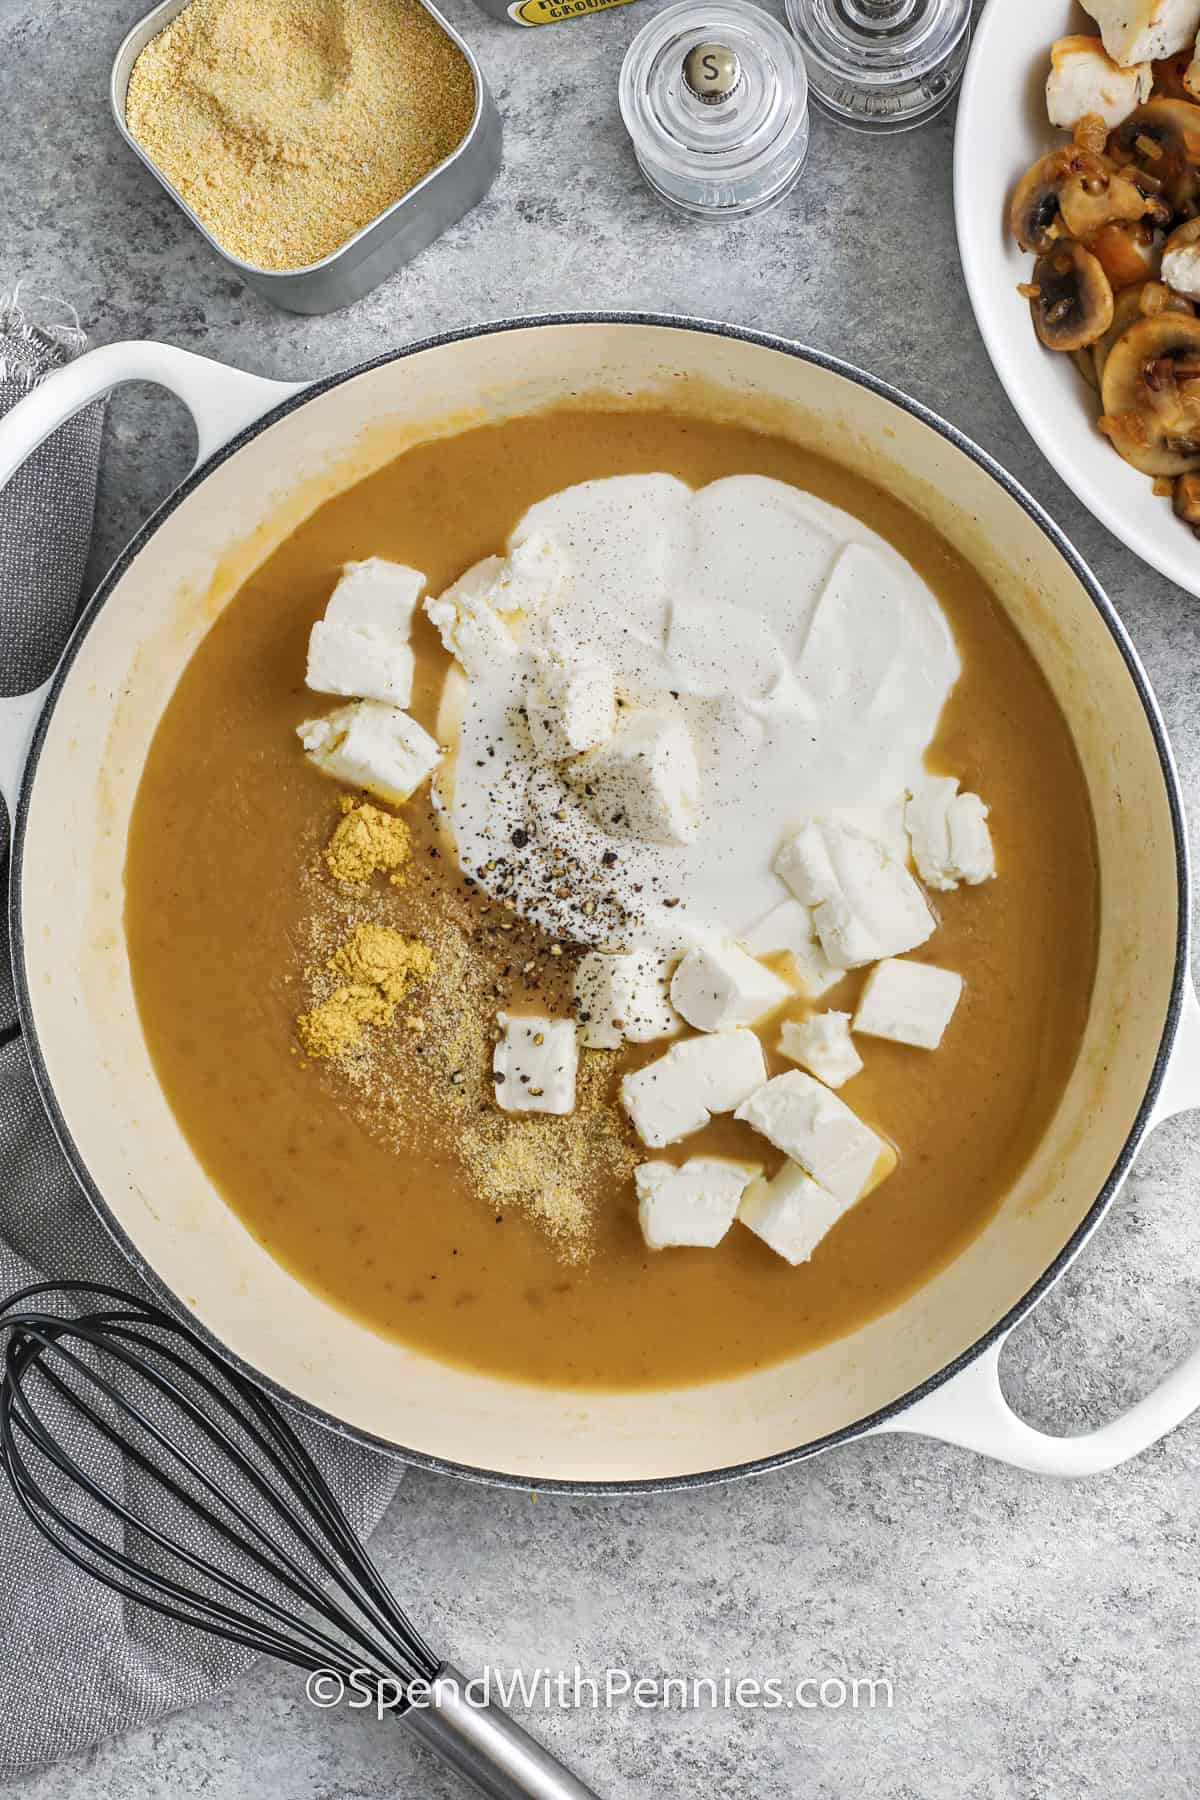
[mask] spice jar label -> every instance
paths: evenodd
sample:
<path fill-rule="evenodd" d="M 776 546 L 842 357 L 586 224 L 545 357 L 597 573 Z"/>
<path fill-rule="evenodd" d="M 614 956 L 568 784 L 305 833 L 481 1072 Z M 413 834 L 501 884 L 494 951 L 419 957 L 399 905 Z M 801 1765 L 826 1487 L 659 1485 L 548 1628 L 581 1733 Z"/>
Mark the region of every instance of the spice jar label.
<path fill-rule="evenodd" d="M 554 23 L 630 3 L 630 0 L 512 0 L 507 9 L 508 17 L 516 24 L 533 27 Z"/>

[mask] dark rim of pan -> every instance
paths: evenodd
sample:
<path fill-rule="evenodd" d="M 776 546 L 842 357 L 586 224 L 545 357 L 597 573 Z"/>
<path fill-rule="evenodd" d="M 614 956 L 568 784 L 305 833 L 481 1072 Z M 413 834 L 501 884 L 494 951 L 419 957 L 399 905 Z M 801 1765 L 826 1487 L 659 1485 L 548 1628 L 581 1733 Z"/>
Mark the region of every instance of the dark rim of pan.
<path fill-rule="evenodd" d="M 1164 1079 L 1177 1028 L 1189 962 L 1190 878 L 1187 841 L 1177 773 L 1159 709 L 1128 633 L 1092 573 L 1048 514 L 995 460 L 947 421 L 885 382 L 836 357 L 771 334 L 710 320 L 631 312 L 567 312 L 501 320 L 432 336 L 316 381 L 269 411 L 208 458 L 158 507 L 117 558 L 83 612 L 56 673 L 34 735 L 13 827 L 10 893 L 10 926 L 15 984 L 26 1047 L 45 1109 L 76 1177 L 114 1241 L 157 1298 L 182 1316 L 233 1364 L 281 1402 L 345 1438 L 412 1465 L 485 1485 L 577 1495 L 616 1496 L 685 1490 L 784 1468 L 883 1427 L 952 1379 L 1025 1318 L 1074 1260 L 1104 1217 L 1144 1138 Z M 1157 750 L 1170 810 L 1178 876 L 1176 953 L 1164 1029 L 1144 1097 L 1123 1148 L 1089 1211 L 1055 1258 L 1019 1301 L 966 1350 L 912 1390 L 883 1407 L 824 1436 L 753 1461 L 674 1476 L 614 1481 L 545 1478 L 474 1467 L 401 1445 L 351 1425 L 298 1396 L 236 1355 L 192 1315 L 186 1304 L 146 1262 L 107 1205 L 71 1135 L 56 1098 L 37 1037 L 24 962 L 21 905 L 24 842 L 31 793 L 41 750 L 67 674 L 99 610 L 163 521 L 200 486 L 208 473 L 281 418 L 327 391 L 376 368 L 448 344 L 510 331 L 590 324 L 628 325 L 727 337 L 781 353 L 840 376 L 894 404 L 951 443 L 994 480 L 1038 526 L 1085 589 L 1118 650 L 1139 697 Z"/>

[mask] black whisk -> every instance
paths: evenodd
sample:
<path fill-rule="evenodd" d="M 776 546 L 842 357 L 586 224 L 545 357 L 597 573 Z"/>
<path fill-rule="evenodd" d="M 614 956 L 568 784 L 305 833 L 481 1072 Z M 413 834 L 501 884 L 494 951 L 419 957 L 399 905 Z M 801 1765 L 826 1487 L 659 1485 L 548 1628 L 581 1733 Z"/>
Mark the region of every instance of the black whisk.
<path fill-rule="evenodd" d="M 166 1617 L 323 1676 L 325 1700 L 344 1683 L 361 1703 L 394 1713 L 490 1800 L 596 1800 L 596 1796 L 432 1650 L 404 1613 L 355 1536 L 343 1509 L 284 1413 L 189 1328 L 158 1307 L 118 1289 L 72 1282 L 27 1287 L 0 1306 L 0 1334 L 6 1339 L 0 1388 L 0 1459 L 28 1519 L 74 1564 L 127 1598 Z M 92 1309 L 71 1317 L 64 1308 L 83 1299 Z"/>

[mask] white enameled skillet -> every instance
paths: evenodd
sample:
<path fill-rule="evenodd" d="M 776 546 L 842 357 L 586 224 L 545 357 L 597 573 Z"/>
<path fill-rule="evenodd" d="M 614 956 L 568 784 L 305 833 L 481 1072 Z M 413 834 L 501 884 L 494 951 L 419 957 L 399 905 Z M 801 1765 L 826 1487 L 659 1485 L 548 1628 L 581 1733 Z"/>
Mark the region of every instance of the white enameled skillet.
<path fill-rule="evenodd" d="M 1081 1474 L 1113 1466 L 1171 1429 L 1200 1402 L 1200 1351 L 1115 1424 L 1081 1437 L 1051 1439 L 1020 1422 L 1002 1399 L 996 1368 L 1005 1337 L 1054 1282 L 1101 1220 L 1151 1126 L 1200 1099 L 1200 1016 L 1188 974 L 1189 879 L 1177 777 L 1156 705 L 1128 636 L 1093 578 L 1039 506 L 961 434 L 870 376 L 794 344 L 726 326 L 665 318 L 575 316 L 503 323 L 414 345 L 343 375 L 306 385 L 266 382 L 159 344 L 119 344 L 93 352 L 53 376 L 0 422 L 0 483 L 64 417 L 124 380 L 161 382 L 189 404 L 201 434 L 197 468 L 127 548 L 94 597 L 53 680 L 40 693 L 3 706 L 4 788 L 15 811 L 11 927 L 24 1030 L 43 1098 L 78 1178 L 135 1267 L 272 1390 L 328 1424 L 424 1464 L 480 1480 L 589 1491 L 671 1488 L 779 1466 L 870 1432 L 925 1432 L 1045 1473 Z M 1041 1147 L 995 1217 L 957 1260 L 895 1310 L 816 1351 L 726 1382 L 631 1395 L 532 1389 L 446 1365 L 377 1336 L 302 1287 L 251 1238 L 211 1184 L 175 1123 L 154 1076 L 132 994 L 122 921 L 122 871 L 130 812 L 148 744 L 181 669 L 242 578 L 319 500 L 429 433 L 526 411 L 579 395 L 634 396 L 779 431 L 863 468 L 924 514 L 991 580 L 1057 695 L 1080 751 L 1094 808 L 1101 868 L 1102 917 L 1096 990 L 1079 1062 Z"/>

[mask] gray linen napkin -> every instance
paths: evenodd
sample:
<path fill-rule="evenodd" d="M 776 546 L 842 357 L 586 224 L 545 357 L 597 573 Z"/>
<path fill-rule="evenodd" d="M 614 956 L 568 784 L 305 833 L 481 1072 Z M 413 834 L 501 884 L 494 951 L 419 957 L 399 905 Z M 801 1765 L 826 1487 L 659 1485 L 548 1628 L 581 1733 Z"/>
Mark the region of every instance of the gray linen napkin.
<path fill-rule="evenodd" d="M 126 1603 L 73 1568 L 28 1525 L 0 1476 L 0 1777 L 80 1751 L 96 1741 L 208 1697 L 248 1668 L 255 1657 Z M 34 688 L 49 675 L 77 612 L 93 517 L 103 411 L 99 405 L 76 417 L 40 449 L 0 498 L 0 692 L 11 695 Z M 6 946 L 0 948 L 0 1298 L 40 1278 L 81 1278 L 136 1288 L 135 1276 L 109 1238 L 62 1158 L 40 1106 L 17 1026 Z M 0 413 L 83 346 L 77 325 L 32 324 L 15 299 L 0 303 Z M 376 1526 L 394 1492 L 402 1467 L 296 1421 L 309 1447 L 338 1490 L 355 1528 L 365 1535 Z M 0 808 L 0 838 L 7 863 L 7 825 Z"/>

